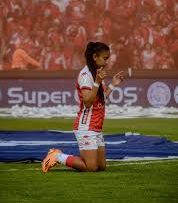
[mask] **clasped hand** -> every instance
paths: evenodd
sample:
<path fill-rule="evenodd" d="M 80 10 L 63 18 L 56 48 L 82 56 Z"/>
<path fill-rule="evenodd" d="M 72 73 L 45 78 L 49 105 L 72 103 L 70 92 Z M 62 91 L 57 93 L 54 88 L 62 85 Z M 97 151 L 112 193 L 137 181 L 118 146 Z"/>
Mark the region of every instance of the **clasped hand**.
<path fill-rule="evenodd" d="M 101 84 L 103 79 L 107 76 L 107 74 L 105 70 L 104 71 L 102 66 L 100 69 L 97 69 L 96 77 L 95 81 L 99 84 Z"/>
<path fill-rule="evenodd" d="M 124 74 L 123 76 L 124 72 L 123 71 L 119 71 L 118 73 L 113 76 L 112 81 L 112 85 L 115 86 L 119 85 L 124 79 Z M 101 68 L 97 70 L 96 79 L 95 81 L 99 84 L 101 84 L 102 81 L 105 77 L 106 79 L 107 74 L 105 70 L 104 71 L 102 66 Z"/>

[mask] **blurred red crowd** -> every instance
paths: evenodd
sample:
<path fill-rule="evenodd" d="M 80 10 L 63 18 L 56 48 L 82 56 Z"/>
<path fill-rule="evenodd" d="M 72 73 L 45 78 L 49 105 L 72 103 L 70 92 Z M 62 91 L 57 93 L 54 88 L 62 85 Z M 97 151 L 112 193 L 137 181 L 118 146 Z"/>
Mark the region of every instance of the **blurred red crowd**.
<path fill-rule="evenodd" d="M 178 69 L 178 0 L 59 0 L 0 0 L 0 70 L 11 70 L 12 57 L 17 44 L 23 43 L 25 49 L 30 56 L 39 61 L 43 70 L 74 70 L 82 68 L 84 62 L 84 53 L 85 47 L 88 41 L 102 41 L 110 45 L 111 51 L 111 55 L 107 69 L 124 69 L 131 68 L 140 70 L 143 69 Z"/>

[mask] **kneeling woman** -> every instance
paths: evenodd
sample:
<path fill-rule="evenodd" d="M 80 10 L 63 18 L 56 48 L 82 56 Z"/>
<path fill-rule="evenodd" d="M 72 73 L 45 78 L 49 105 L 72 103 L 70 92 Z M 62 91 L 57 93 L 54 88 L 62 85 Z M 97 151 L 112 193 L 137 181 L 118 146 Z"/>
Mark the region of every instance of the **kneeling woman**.
<path fill-rule="evenodd" d="M 104 139 L 102 133 L 102 129 L 105 113 L 105 98 L 108 96 L 115 86 L 119 85 L 123 79 L 123 73 L 122 71 L 118 73 L 112 78 L 112 82 L 106 87 L 104 83 L 104 80 L 107 76 L 105 68 L 110 55 L 110 51 L 109 47 L 105 44 L 100 42 L 89 42 L 85 51 L 86 65 L 80 72 L 77 79 L 76 86 L 78 94 L 80 101 L 80 109 L 74 123 L 74 131 L 78 144 L 80 153 L 80 157 L 75 156 L 66 154 L 58 149 L 51 149 L 45 158 L 42 163 L 42 172 L 48 172 L 57 162 L 80 171 L 87 172 L 103 171 L 106 167 L 106 163 L 105 148 Z"/>

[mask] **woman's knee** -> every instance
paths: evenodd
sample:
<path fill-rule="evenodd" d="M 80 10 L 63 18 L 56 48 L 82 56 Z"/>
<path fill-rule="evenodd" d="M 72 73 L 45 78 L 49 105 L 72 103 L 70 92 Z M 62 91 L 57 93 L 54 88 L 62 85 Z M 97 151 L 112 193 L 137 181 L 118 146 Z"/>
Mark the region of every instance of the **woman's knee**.
<path fill-rule="evenodd" d="M 98 167 L 98 171 L 105 171 L 106 169 L 106 165 L 103 165 Z"/>
<path fill-rule="evenodd" d="M 87 171 L 90 172 L 94 172 L 98 171 L 98 165 L 94 164 L 90 165 L 87 166 Z"/>
<path fill-rule="evenodd" d="M 92 162 L 86 164 L 87 170 L 88 171 L 90 172 L 103 171 L 106 169 L 106 162 L 99 163 L 95 162 L 91 163 Z"/>
<path fill-rule="evenodd" d="M 100 161 L 98 165 L 98 169 L 99 171 L 103 171 L 106 170 L 106 160 L 102 160 L 104 161 Z"/>

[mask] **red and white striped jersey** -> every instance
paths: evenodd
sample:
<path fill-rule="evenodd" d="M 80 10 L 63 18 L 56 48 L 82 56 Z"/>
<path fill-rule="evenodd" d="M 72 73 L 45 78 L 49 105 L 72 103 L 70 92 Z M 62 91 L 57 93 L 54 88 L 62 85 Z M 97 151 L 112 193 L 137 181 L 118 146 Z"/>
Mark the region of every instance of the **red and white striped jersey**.
<path fill-rule="evenodd" d="M 76 84 L 76 86 L 79 98 L 80 104 L 80 109 L 74 123 L 74 130 L 83 130 L 81 131 L 89 130 L 93 131 L 100 132 L 102 129 L 105 113 L 105 104 L 102 104 L 99 97 L 97 95 L 96 97 L 93 104 L 90 108 L 85 107 L 85 106 L 83 102 L 81 91 L 82 89 L 86 89 L 91 90 L 93 87 L 94 81 L 92 75 L 87 66 L 86 66 L 80 71 Z"/>

